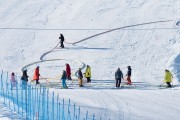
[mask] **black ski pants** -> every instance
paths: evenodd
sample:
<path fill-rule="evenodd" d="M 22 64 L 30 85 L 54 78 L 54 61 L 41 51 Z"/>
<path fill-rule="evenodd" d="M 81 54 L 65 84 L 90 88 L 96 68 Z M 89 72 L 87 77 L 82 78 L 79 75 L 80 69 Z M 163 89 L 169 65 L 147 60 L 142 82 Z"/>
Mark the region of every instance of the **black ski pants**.
<path fill-rule="evenodd" d="M 91 82 L 91 81 L 90 77 L 87 77 L 87 82 Z"/>
<path fill-rule="evenodd" d="M 118 87 L 119 89 L 121 82 L 121 78 L 116 78 L 116 87 Z"/>
<path fill-rule="evenodd" d="M 169 86 L 166 87 L 172 87 L 170 83 L 171 82 L 167 82 L 165 83 Z"/>
<path fill-rule="evenodd" d="M 64 46 L 63 42 L 61 42 L 61 46 L 59 47 L 64 48 Z"/>

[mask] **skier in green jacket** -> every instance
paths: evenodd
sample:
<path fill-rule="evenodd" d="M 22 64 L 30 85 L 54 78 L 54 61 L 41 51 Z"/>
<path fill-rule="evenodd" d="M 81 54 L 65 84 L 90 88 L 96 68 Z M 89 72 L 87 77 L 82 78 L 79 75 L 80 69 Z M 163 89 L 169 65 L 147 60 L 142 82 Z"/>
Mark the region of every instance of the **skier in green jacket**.
<path fill-rule="evenodd" d="M 167 86 L 168 87 L 172 87 L 171 83 L 172 81 L 173 76 L 172 75 L 170 71 L 166 69 L 165 72 L 164 78 L 164 82 L 166 82 Z"/>

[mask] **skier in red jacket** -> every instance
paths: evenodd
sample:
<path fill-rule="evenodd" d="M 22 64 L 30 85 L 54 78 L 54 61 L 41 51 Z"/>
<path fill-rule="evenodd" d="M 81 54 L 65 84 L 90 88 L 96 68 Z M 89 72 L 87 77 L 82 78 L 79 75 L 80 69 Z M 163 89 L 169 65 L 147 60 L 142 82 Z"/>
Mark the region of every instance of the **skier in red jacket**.
<path fill-rule="evenodd" d="M 37 66 L 35 70 L 33 80 L 36 80 L 36 84 L 39 84 L 39 75 L 40 77 L 39 70 L 39 66 Z"/>
<path fill-rule="evenodd" d="M 67 62 L 66 65 L 66 72 L 67 78 L 68 80 L 72 80 L 71 77 L 71 69 L 69 64 Z"/>

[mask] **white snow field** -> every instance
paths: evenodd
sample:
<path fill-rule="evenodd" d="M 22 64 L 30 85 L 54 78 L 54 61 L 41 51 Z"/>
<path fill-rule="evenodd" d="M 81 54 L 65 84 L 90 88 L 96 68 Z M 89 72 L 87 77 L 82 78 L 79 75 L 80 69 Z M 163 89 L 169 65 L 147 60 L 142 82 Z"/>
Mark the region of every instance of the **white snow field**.
<path fill-rule="evenodd" d="M 179 85 L 180 77 L 180 0 L 0 0 L 0 67 L 5 71 L 14 72 L 20 76 L 22 68 L 27 69 L 30 77 L 33 77 L 34 68 L 38 65 L 40 66 L 40 73 L 43 78 L 53 78 L 40 81 L 48 85 L 55 83 L 60 86 L 51 86 L 51 89 L 60 94 L 60 98 L 70 99 L 78 105 L 89 109 L 90 113 L 95 113 L 98 118 L 102 116 L 103 120 L 109 119 L 114 120 L 180 120 L 180 89 Z M 129 64 L 132 68 L 132 80 L 134 85 L 118 89 L 115 88 L 114 74 L 118 67 L 126 74 Z M 85 87 L 79 88 L 74 74 L 79 67 L 83 67 L 83 64 L 91 66 L 92 72 L 92 84 L 84 83 Z M 69 63 L 72 68 L 74 82 L 68 81 L 67 83 L 70 89 L 60 89 L 61 82 L 59 79 L 63 69 L 65 69 L 65 63 Z M 158 85 L 163 83 L 164 69 L 169 69 L 172 73 L 174 77 L 173 82 L 174 88 L 164 89 L 159 89 Z M 65 49 L 55 48 L 59 41 L 59 35 L 61 32 L 65 37 Z M 91 39 L 84 39 L 89 37 Z"/>

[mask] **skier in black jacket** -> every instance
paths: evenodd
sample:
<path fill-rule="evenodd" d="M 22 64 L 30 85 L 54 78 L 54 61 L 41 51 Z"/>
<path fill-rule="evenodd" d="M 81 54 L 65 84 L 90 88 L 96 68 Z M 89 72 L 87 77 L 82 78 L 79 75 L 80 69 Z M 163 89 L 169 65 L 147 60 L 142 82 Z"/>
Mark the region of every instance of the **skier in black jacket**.
<path fill-rule="evenodd" d="M 120 69 L 119 67 L 115 73 L 116 85 L 117 88 L 119 88 L 121 83 L 121 79 L 125 79 L 123 78 L 123 74 L 121 70 Z"/>
<path fill-rule="evenodd" d="M 63 45 L 64 39 L 63 33 L 62 35 L 61 33 L 59 38 L 60 40 L 60 47 L 63 48 L 64 48 L 64 43 Z"/>
<path fill-rule="evenodd" d="M 25 89 L 26 89 L 27 84 L 28 80 L 29 75 L 28 77 L 27 72 L 27 70 L 25 70 L 24 69 L 23 74 L 21 78 L 22 82 L 22 88 Z"/>

